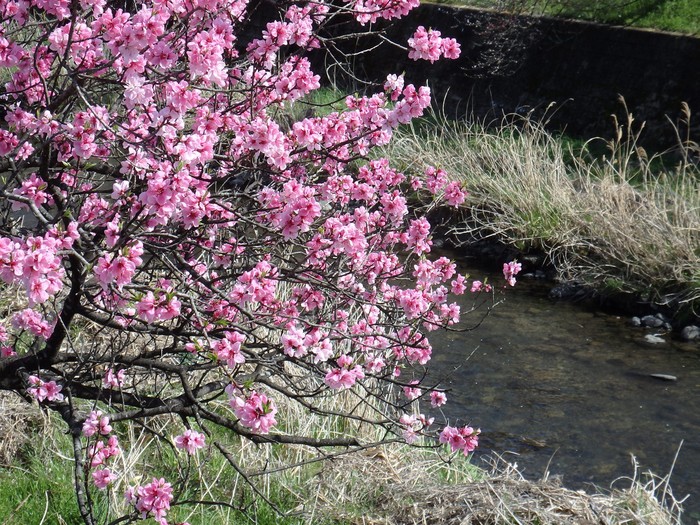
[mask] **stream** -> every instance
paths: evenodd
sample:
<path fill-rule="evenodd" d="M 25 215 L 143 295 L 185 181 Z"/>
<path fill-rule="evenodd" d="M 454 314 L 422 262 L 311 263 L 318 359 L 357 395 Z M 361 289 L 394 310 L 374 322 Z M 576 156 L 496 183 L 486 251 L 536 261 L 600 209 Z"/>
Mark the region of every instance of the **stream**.
<path fill-rule="evenodd" d="M 464 333 L 438 331 L 431 334 L 433 348 L 432 373 L 444 378 L 442 385 L 449 389 L 445 414 L 452 422 L 469 423 L 483 430 L 476 461 L 485 463 L 494 452 L 518 466 L 526 478 L 539 479 L 547 472 L 562 477 L 564 487 L 592 490 L 591 484 L 604 488 L 629 486 L 629 480 L 617 479 L 634 475 L 633 455 L 641 472 L 650 471 L 662 477 L 670 472 L 677 454 L 670 485 L 677 500 L 689 495 L 684 504 L 684 519 L 690 523 L 700 520 L 700 344 L 675 341 L 670 334 L 659 334 L 666 342 L 662 344 L 645 343 L 644 337 L 659 330 L 631 327 L 624 318 L 593 311 L 572 303 L 552 301 L 547 295 L 552 283 L 523 279 L 502 294 L 503 276 L 493 275 L 488 280 L 497 287 L 496 298 L 504 298 L 476 330 Z M 459 271 L 480 280 L 485 272 L 460 266 Z M 653 378 L 651 374 L 675 375 L 676 381 Z M 463 311 L 473 304 L 468 293 L 461 302 Z M 475 322 L 482 316 L 476 311 L 465 318 Z"/>

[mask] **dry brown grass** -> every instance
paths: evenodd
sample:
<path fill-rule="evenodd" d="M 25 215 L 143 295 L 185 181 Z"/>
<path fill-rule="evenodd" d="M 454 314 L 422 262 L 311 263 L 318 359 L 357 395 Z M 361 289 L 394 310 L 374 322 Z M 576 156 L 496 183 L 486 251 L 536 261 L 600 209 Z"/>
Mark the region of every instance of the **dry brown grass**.
<path fill-rule="evenodd" d="M 678 138 L 681 147 L 677 163 L 672 169 L 651 171 L 659 163 L 638 146 L 637 126 L 630 114 L 627 121 L 618 127 L 619 134 L 607 144 L 609 152 L 604 158 L 578 157 L 573 160 L 560 141 L 546 132 L 540 124 L 518 117 L 496 129 L 437 118 L 437 124 L 417 125 L 400 132 L 384 153 L 403 169 L 420 173 L 428 164 L 442 167 L 454 178 L 464 182 L 470 194 L 466 207 L 467 219 L 453 228 L 463 238 L 493 236 L 523 249 L 542 249 L 564 278 L 583 281 L 603 289 L 640 292 L 657 301 L 682 304 L 700 301 L 700 167 L 697 163 L 698 146 L 686 137 Z"/>
<path fill-rule="evenodd" d="M 389 451 L 385 449 L 371 454 L 355 455 L 327 464 L 314 482 L 317 486 L 313 513 L 349 524 L 364 525 L 493 525 L 505 524 L 572 525 L 680 525 L 680 503 L 673 499 L 663 478 L 648 477 L 644 482 L 635 474 L 625 488 L 594 494 L 566 489 L 555 480 L 545 479 L 534 482 L 525 480 L 513 466 L 505 463 L 496 464 L 491 473 L 457 472 L 458 479 L 452 479 L 449 483 L 444 479 L 445 465 L 437 462 L 437 455 L 421 457 L 417 452 L 407 455 L 405 451 Z M 665 495 L 666 506 L 660 504 Z"/>
<path fill-rule="evenodd" d="M 0 391 L 0 466 L 5 467 L 16 464 L 22 448 L 28 443 L 47 432 L 46 415 L 42 413 L 36 404 L 31 404 L 24 400 L 14 393 Z"/>

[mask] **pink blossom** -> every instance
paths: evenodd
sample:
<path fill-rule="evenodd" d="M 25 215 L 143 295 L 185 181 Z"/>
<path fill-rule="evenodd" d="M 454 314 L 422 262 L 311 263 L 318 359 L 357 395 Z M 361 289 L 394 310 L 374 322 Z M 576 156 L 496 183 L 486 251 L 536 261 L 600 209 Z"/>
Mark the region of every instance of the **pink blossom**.
<path fill-rule="evenodd" d="M 103 386 L 107 388 L 112 388 L 117 389 L 122 387 L 124 383 L 125 377 L 125 372 L 122 368 L 115 372 L 113 368 L 109 368 L 105 374 L 103 378 Z"/>
<path fill-rule="evenodd" d="M 431 29 L 427 30 L 422 26 L 419 26 L 412 37 L 408 41 L 408 46 L 410 49 L 408 56 L 410 59 L 417 60 L 422 59 L 429 60 L 431 63 L 439 59 L 442 53 L 440 32 Z"/>
<path fill-rule="evenodd" d="M 5 345 L 6 346 L 0 346 L 0 357 L 12 357 L 17 355 L 17 354 L 13 348 L 13 347 Z"/>
<path fill-rule="evenodd" d="M 521 271 L 522 267 L 521 263 L 514 260 L 503 265 L 503 274 L 506 280 L 510 286 L 514 286 L 516 284 L 516 280 L 515 276 Z"/>
<path fill-rule="evenodd" d="M 470 292 L 475 293 L 483 291 L 488 293 L 492 290 L 492 286 L 481 281 L 477 280 L 476 280 L 472 282 Z"/>
<path fill-rule="evenodd" d="M 432 391 L 430 394 L 431 406 L 435 408 L 439 407 L 443 405 L 447 402 L 447 397 L 444 392 L 436 391 Z"/>
<path fill-rule="evenodd" d="M 365 367 L 367 371 L 371 373 L 376 374 L 380 373 L 386 366 L 386 362 L 383 357 L 379 356 L 368 356 L 365 362 Z"/>
<path fill-rule="evenodd" d="M 408 444 L 414 443 L 418 439 L 420 432 L 429 427 L 434 422 L 434 418 L 427 418 L 424 414 L 415 415 L 403 414 L 400 418 L 399 422 L 403 428 L 402 433 L 405 440 Z"/>
<path fill-rule="evenodd" d="M 383 86 L 385 90 L 389 93 L 392 101 L 396 101 L 399 97 L 404 87 L 404 74 L 399 75 L 389 74 Z"/>
<path fill-rule="evenodd" d="M 277 409 L 273 401 L 263 394 L 254 391 L 245 397 L 233 396 L 230 402 L 235 414 L 243 425 L 249 427 L 253 432 L 263 434 L 269 433 L 270 429 L 277 424 L 275 417 Z"/>
<path fill-rule="evenodd" d="M 360 365 L 353 365 L 353 359 L 349 356 L 343 353 L 337 360 L 338 368 L 333 368 L 327 372 L 324 381 L 330 388 L 337 389 L 344 389 L 352 387 L 357 381 L 365 377 L 364 371 Z"/>
<path fill-rule="evenodd" d="M 205 435 L 190 429 L 188 429 L 181 435 L 175 437 L 175 444 L 177 448 L 186 450 L 188 454 L 193 455 L 200 449 L 205 446 Z"/>
<path fill-rule="evenodd" d="M 88 417 L 83 424 L 82 432 L 85 437 L 89 437 L 97 433 L 99 426 L 99 419 L 102 413 L 101 411 L 91 411 Z"/>
<path fill-rule="evenodd" d="M 431 63 L 437 60 L 442 56 L 449 59 L 455 59 L 459 57 L 460 53 L 460 46 L 455 39 L 449 38 L 442 38 L 440 32 L 432 29 L 426 30 L 423 26 L 419 26 L 413 36 L 408 40 L 409 52 L 409 58 L 416 60 L 422 59 L 429 60 Z"/>
<path fill-rule="evenodd" d="M 420 388 L 413 386 L 404 386 L 403 389 L 404 395 L 410 400 L 414 400 L 422 396 L 422 391 Z M 418 384 L 418 381 L 412 381 L 411 384 L 412 385 Z"/>
<path fill-rule="evenodd" d="M 102 412 L 98 410 L 96 411 L 92 410 L 83 424 L 82 430 L 83 436 L 89 437 L 98 433 L 104 435 L 108 435 L 112 430 L 110 423 L 109 417 L 105 416 L 102 416 Z"/>
<path fill-rule="evenodd" d="M 303 330 L 295 324 L 290 324 L 288 327 L 287 332 L 282 335 L 281 340 L 284 353 L 290 357 L 303 357 L 308 353 L 308 349 L 305 343 L 305 334 Z"/>
<path fill-rule="evenodd" d="M 447 173 L 441 169 L 437 169 L 431 166 L 430 166 L 425 169 L 425 175 L 426 187 L 431 193 L 436 194 L 444 189 L 448 183 Z"/>
<path fill-rule="evenodd" d="M 141 513 L 141 517 L 145 519 L 150 514 L 157 520 L 163 520 L 170 508 L 170 504 L 173 498 L 171 484 L 166 482 L 164 478 L 153 478 L 152 482 L 146 485 L 137 487 L 127 492 L 127 500 L 133 503 L 137 511 Z"/>
<path fill-rule="evenodd" d="M 480 434 L 480 430 L 475 430 L 471 427 L 467 426 L 459 428 L 448 426 L 446 426 L 440 434 L 439 441 L 450 445 L 452 452 L 455 452 L 461 450 L 465 456 L 472 452 L 478 445 L 478 435 Z"/>
<path fill-rule="evenodd" d="M 63 394 L 61 394 L 62 386 L 57 384 L 54 380 L 45 382 L 36 376 L 33 375 L 28 378 L 31 387 L 27 389 L 28 394 L 38 401 L 41 402 L 45 401 L 54 402 L 61 402 L 64 398 Z"/>
<path fill-rule="evenodd" d="M 419 432 L 422 427 L 419 422 L 417 416 L 405 414 L 401 416 L 399 421 L 403 428 L 402 434 L 406 442 L 410 444 L 415 442 L 419 436 Z"/>
<path fill-rule="evenodd" d="M 93 480 L 95 484 L 99 489 L 103 490 L 107 488 L 107 486 L 117 479 L 116 475 L 108 469 L 97 469 L 92 474 Z"/>
<path fill-rule="evenodd" d="M 451 38 L 442 38 L 441 45 L 441 50 L 445 58 L 450 59 L 458 59 L 461 53 L 461 48 L 459 43 L 455 39 Z"/>
<path fill-rule="evenodd" d="M 419 0 L 407 0 L 399 2 L 394 2 L 390 0 L 355 0 L 353 14 L 358 22 L 363 25 L 369 22 L 374 23 L 380 18 L 389 20 L 395 18 L 400 18 L 406 15 L 413 9 L 419 5 Z"/>
<path fill-rule="evenodd" d="M 466 287 L 465 283 L 466 279 L 464 275 L 458 275 L 451 283 L 451 290 L 453 294 L 458 295 L 462 295 L 466 291 Z"/>
<path fill-rule="evenodd" d="M 245 362 L 245 357 L 241 350 L 242 343 L 245 341 L 245 336 L 237 331 L 226 331 L 223 339 L 218 339 L 212 343 L 212 351 L 220 361 L 225 361 L 230 368 L 235 368 L 236 366 Z"/>
<path fill-rule="evenodd" d="M 430 231 L 430 225 L 427 219 L 423 217 L 410 221 L 406 241 L 407 248 L 411 248 L 418 254 L 426 253 L 430 251 L 433 242 L 429 239 Z"/>
<path fill-rule="evenodd" d="M 13 150 L 17 147 L 19 143 L 19 139 L 16 135 L 5 130 L 0 130 L 0 156 L 6 156 Z"/>
<path fill-rule="evenodd" d="M 446 185 L 444 192 L 444 197 L 446 202 L 450 205 L 456 207 L 460 206 L 465 200 L 467 196 L 467 193 L 461 187 L 460 183 L 456 182 L 451 182 Z"/>
<path fill-rule="evenodd" d="M 103 465 L 111 458 L 121 454 L 121 449 L 116 436 L 113 435 L 108 438 L 107 442 L 103 441 L 98 441 L 88 449 L 88 458 L 90 458 L 90 465 L 94 468 Z"/>

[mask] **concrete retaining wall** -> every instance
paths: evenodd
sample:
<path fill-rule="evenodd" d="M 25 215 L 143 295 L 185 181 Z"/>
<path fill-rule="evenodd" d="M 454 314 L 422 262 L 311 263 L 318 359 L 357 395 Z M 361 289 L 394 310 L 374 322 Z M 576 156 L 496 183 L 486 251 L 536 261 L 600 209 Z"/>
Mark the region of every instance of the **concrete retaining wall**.
<path fill-rule="evenodd" d="M 548 106 L 552 125 L 571 134 L 585 137 L 612 136 L 612 114 L 624 115 L 618 96 L 623 96 L 636 121 L 647 121 L 646 143 L 661 146 L 673 142 L 673 134 L 667 116 L 675 123 L 680 119 L 681 101 L 700 112 L 700 39 L 679 35 L 554 19 L 517 17 L 470 9 L 462 9 L 428 4 L 422 6 L 389 29 L 389 37 L 404 45 L 417 25 L 440 29 L 444 36 L 455 37 L 462 45 L 463 53 L 459 60 L 434 63 L 409 61 L 404 51 L 383 46 L 380 50 L 355 58 L 353 66 L 357 74 L 365 79 L 380 80 L 389 72 L 406 71 L 408 79 L 415 83 L 429 82 L 438 97 L 446 97 L 447 107 L 452 114 L 470 112 L 480 116 L 498 117 L 504 113 L 535 111 L 540 116 Z M 700 138 L 700 118 L 693 121 L 695 139 Z"/>

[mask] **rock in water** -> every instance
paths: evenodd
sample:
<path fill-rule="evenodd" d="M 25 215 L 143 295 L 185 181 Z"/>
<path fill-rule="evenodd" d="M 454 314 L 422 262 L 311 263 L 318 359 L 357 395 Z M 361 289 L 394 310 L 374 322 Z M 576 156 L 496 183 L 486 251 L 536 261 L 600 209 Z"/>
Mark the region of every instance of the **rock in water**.
<path fill-rule="evenodd" d="M 694 325 L 690 325 L 683 328 L 681 332 L 681 338 L 686 341 L 697 340 L 695 339 L 700 339 L 700 327 Z"/>
<path fill-rule="evenodd" d="M 655 373 L 653 374 L 648 374 L 653 378 L 668 381 L 677 381 L 677 377 L 672 375 Z"/>
<path fill-rule="evenodd" d="M 649 315 L 642 317 L 641 321 L 644 326 L 649 327 L 655 328 L 659 327 L 663 325 L 664 321 L 655 316 Z"/>

